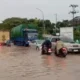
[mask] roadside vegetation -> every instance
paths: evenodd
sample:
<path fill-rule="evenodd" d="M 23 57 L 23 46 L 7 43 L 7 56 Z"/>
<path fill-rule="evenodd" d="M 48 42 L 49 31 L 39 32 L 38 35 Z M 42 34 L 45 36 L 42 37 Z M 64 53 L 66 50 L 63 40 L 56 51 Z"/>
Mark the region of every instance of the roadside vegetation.
<path fill-rule="evenodd" d="M 42 38 L 42 35 L 44 31 L 43 22 L 44 21 L 36 18 L 34 19 L 21 18 L 13 17 L 11 18 L 5 19 L 4 22 L 3 20 L 1 24 L 0 22 L 0 30 L 9 30 L 9 32 L 12 28 L 17 26 L 21 24 L 27 24 L 25 25 L 32 24 L 37 27 L 35 28 L 37 29 L 39 34 L 39 38 Z M 72 23 L 69 23 L 72 21 L 64 20 L 62 22 L 58 21 L 56 25 L 58 27 L 55 29 L 55 23 L 53 22 L 52 24 L 50 20 L 44 20 L 45 28 L 45 32 L 46 34 L 50 34 L 55 35 L 55 31 L 56 29 L 56 32 L 59 32 L 60 27 L 71 27 L 72 25 Z M 74 32 L 75 38 L 79 39 L 80 41 L 80 31 L 79 24 L 75 24 L 76 28 L 75 26 L 75 31 Z"/>

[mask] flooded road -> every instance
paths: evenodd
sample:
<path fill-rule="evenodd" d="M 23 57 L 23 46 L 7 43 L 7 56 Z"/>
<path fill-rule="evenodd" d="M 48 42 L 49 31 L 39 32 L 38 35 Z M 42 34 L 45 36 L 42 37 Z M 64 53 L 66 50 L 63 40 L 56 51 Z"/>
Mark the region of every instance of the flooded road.
<path fill-rule="evenodd" d="M 10 47 L 0 47 L 0 80 L 80 80 L 80 56 L 78 53 L 77 55 L 73 54 L 74 55 L 69 54 L 66 58 L 60 58 L 53 55 L 49 56 L 45 56 L 41 55 L 40 51 L 36 51 L 35 48 L 18 47 L 17 47 L 14 46 Z"/>

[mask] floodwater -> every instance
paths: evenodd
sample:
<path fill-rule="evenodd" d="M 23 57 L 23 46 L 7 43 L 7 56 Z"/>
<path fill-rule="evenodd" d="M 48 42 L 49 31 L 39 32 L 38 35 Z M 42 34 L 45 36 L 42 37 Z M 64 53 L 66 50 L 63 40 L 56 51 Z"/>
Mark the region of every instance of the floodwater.
<path fill-rule="evenodd" d="M 40 51 L 36 51 L 35 48 L 31 47 L 27 48 L 28 47 L 21 47 L 14 46 L 10 47 L 0 47 L 0 80 L 80 80 L 80 55 L 78 54 L 72 54 L 74 55 L 70 54 L 66 56 L 68 57 L 64 58 L 60 58 L 55 56 L 54 54 L 50 56 L 46 56 L 45 54 L 45 56 L 41 55 L 41 52 Z"/>

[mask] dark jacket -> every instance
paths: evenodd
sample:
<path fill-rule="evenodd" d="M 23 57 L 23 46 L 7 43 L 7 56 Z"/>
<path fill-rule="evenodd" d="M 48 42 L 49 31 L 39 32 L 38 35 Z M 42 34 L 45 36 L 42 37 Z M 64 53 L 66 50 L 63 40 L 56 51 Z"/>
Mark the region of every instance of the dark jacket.
<path fill-rule="evenodd" d="M 43 48 L 44 44 L 47 48 L 51 48 L 52 46 L 51 42 L 49 41 L 51 40 L 45 40 L 42 45 Z"/>

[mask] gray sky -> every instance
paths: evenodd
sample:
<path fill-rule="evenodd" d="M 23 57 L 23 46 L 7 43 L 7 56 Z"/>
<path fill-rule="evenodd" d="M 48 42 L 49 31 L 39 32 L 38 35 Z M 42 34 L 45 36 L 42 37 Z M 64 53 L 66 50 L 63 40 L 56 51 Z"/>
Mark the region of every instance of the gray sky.
<path fill-rule="evenodd" d="M 58 17 L 58 20 L 71 19 L 72 17 L 72 15 L 70 14 L 68 14 L 70 10 L 73 10 L 68 6 L 71 4 L 75 4 L 79 5 L 79 7 L 75 9 L 80 10 L 80 0 L 0 0 L 0 22 L 7 18 L 14 17 L 16 17 L 29 18 L 27 19 L 32 18 L 38 17 L 36 18 L 42 19 L 42 15 L 40 11 L 35 8 L 37 8 L 41 9 L 44 13 L 44 18 L 47 19 L 51 20 L 51 22 L 55 22 L 55 15 L 57 12 Z M 79 12 L 77 15 L 78 17 L 80 14 Z"/>

